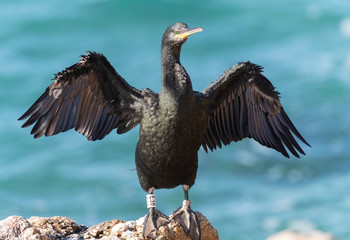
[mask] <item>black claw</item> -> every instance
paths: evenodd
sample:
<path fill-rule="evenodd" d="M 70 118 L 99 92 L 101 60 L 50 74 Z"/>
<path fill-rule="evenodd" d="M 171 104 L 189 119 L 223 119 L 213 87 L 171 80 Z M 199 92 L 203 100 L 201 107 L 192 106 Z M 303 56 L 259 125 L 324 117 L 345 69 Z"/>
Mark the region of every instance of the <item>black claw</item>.
<path fill-rule="evenodd" d="M 147 236 L 148 237 L 152 237 L 151 236 L 152 231 L 156 231 L 162 226 L 166 226 L 169 222 L 168 217 L 158 210 L 154 208 L 150 208 L 149 212 L 145 217 L 143 228 L 143 232 L 142 236 L 145 240 Z"/>

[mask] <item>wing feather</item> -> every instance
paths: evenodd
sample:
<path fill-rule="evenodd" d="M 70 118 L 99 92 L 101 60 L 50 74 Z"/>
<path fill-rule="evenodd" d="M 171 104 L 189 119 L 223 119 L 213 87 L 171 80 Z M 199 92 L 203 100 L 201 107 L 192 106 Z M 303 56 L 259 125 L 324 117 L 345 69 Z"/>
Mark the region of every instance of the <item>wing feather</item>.
<path fill-rule="evenodd" d="M 205 104 L 209 110 L 208 129 L 202 145 L 205 150 L 209 148 L 212 152 L 217 146 L 221 148 L 222 144 L 226 145 L 233 141 L 238 141 L 244 138 L 252 138 L 263 145 L 281 152 L 284 156 L 289 157 L 286 147 L 294 156 L 299 157 L 299 153 L 305 154 L 301 147 L 297 142 L 294 137 L 295 136 L 308 146 L 310 146 L 297 130 L 285 112 L 279 100 L 279 94 L 268 79 L 262 75 L 262 68 L 249 62 L 245 62 L 236 65 L 226 71 L 220 76 L 218 80 L 205 89 L 202 93 L 207 100 Z"/>
<path fill-rule="evenodd" d="M 210 119 L 210 123 L 209 127 L 210 137 L 211 135 L 213 140 L 215 144 L 214 146 L 213 144 L 213 147 L 215 150 L 217 145 L 220 149 L 222 147 L 220 139 L 218 135 L 217 126 L 214 121 L 214 117 Z"/>
<path fill-rule="evenodd" d="M 102 139 L 115 128 L 123 130 L 116 132 L 121 133 L 127 132 L 140 123 L 143 99 L 142 92 L 130 86 L 114 69 L 103 55 L 95 52 L 88 52 L 79 62 L 64 70 L 55 75 L 55 80 L 38 99 L 18 120 L 23 120 L 28 118 L 22 127 L 26 127 L 35 124 L 31 132 L 35 138 L 54 135 L 68 130 L 73 128 L 85 136 L 90 140 Z"/>

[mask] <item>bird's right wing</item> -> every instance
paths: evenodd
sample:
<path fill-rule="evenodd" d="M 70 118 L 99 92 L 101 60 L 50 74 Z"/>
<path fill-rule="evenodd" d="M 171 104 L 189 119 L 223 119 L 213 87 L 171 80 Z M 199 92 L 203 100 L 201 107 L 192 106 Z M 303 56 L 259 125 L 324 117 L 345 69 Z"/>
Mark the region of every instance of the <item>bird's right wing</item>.
<path fill-rule="evenodd" d="M 36 138 L 43 136 L 51 136 L 68 130 L 73 128 L 77 131 L 85 136 L 90 140 L 100 140 L 116 128 L 119 134 L 126 132 L 140 123 L 141 116 L 143 97 L 141 92 L 128 84 L 115 70 L 103 55 L 95 52 L 88 52 L 80 61 L 55 76 L 55 80 L 38 99 L 18 120 L 29 118 L 21 127 L 27 127 L 35 123 L 31 133 Z"/>

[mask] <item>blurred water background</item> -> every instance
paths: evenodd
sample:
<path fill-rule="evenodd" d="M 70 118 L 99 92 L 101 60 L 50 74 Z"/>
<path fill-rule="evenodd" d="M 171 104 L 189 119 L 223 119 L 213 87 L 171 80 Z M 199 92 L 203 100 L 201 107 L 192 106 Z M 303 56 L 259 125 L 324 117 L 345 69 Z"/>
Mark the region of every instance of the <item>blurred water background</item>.
<path fill-rule="evenodd" d="M 221 0 L 172 1 L 168 0 L 142 1 L 127 0 L 104 1 L 100 0 L 50 1 L 0 0 L 0 220 L 12 215 L 33 216 L 68 216 L 80 224 L 91 225 L 110 219 L 135 220 L 146 214 L 145 194 L 139 186 L 134 163 L 134 151 L 138 135 L 138 128 L 124 135 L 110 134 L 103 141 L 91 142 L 73 130 L 50 138 L 33 139 L 29 129 L 21 129 L 17 119 L 39 96 L 51 82 L 53 74 L 75 63 L 86 50 L 98 51 L 104 54 L 120 74 L 132 85 L 140 89 L 146 87 L 160 91 L 160 46 L 162 34 L 167 26 L 178 21 L 186 22 L 190 27 L 203 27 L 204 31 L 191 37 L 183 47 L 181 60 L 192 78 L 194 89 L 202 90 L 225 70 L 237 62 L 249 60 L 264 67 L 266 75 L 281 93 L 283 105 L 296 126 L 313 147 L 305 149 L 307 155 L 300 158 L 286 159 L 277 152 L 263 147 L 251 140 L 245 140 L 209 154 L 199 151 L 200 163 L 197 180 L 190 193 L 193 209 L 203 212 L 218 230 L 221 239 L 253 240 L 264 239 L 271 234 L 286 228 L 306 230 L 315 229 L 330 232 L 340 239 L 350 239 L 350 144 L 349 135 L 350 110 L 350 4 L 346 1 L 309 0 L 264 1 L 254 0 L 239 1 Z M 182 191 L 180 187 L 172 190 L 156 190 L 158 208 L 168 215 L 182 204 Z"/>

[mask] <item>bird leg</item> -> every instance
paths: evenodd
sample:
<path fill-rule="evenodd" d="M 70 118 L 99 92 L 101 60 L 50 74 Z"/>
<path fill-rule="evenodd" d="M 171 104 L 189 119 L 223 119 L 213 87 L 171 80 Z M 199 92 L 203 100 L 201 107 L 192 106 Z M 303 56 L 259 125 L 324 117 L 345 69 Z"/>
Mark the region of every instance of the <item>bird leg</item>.
<path fill-rule="evenodd" d="M 189 186 L 187 185 L 183 185 L 183 188 L 185 199 L 183 202 L 183 206 L 176 210 L 172 215 L 172 220 L 179 222 L 183 228 L 186 235 L 190 236 L 192 240 L 199 240 L 201 239 L 201 235 L 200 226 L 196 213 L 192 211 L 191 206 L 190 208 L 191 202 L 188 197 Z"/>
<path fill-rule="evenodd" d="M 149 193 L 146 197 L 147 204 L 147 208 L 149 208 L 149 212 L 148 213 L 145 217 L 143 228 L 143 233 L 142 235 L 145 240 L 147 237 L 151 237 L 150 235 L 152 231 L 156 231 L 160 228 L 159 227 L 167 225 L 169 221 L 166 215 L 163 214 L 163 213 L 156 209 L 156 201 L 154 193 L 153 195 L 154 188 L 149 189 Z"/>

